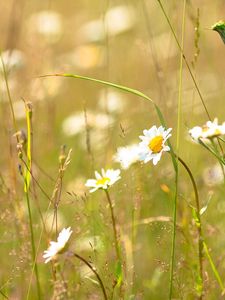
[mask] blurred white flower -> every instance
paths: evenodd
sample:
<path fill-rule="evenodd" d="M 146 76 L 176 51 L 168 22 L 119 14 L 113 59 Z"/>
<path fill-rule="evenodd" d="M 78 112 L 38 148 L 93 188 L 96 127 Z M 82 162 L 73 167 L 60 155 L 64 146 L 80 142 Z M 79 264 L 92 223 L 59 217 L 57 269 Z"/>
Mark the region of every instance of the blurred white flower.
<path fill-rule="evenodd" d="M 63 121 L 62 128 L 63 132 L 68 136 L 72 136 L 84 131 L 86 127 L 85 119 L 85 115 L 83 111 L 80 111 L 68 117 Z M 97 113 L 97 114 L 91 111 L 87 111 L 86 113 L 87 117 L 87 124 L 89 128 L 100 129 L 104 129 L 110 126 L 114 123 L 114 119 L 113 117 L 103 113 Z"/>
<path fill-rule="evenodd" d="M 80 112 L 78 112 L 66 118 L 63 122 L 62 127 L 64 134 L 66 134 L 68 136 L 72 136 L 84 131 L 85 129 L 85 119 L 84 112 L 82 111 Z"/>
<path fill-rule="evenodd" d="M 120 147 L 117 149 L 117 153 L 113 156 L 114 161 L 119 162 L 121 165 L 122 169 L 127 169 L 134 163 L 140 160 L 140 148 L 138 144 L 134 144 L 124 147 Z"/>
<path fill-rule="evenodd" d="M 211 187 L 214 186 L 221 184 L 224 182 L 224 178 L 222 169 L 221 165 L 217 164 L 216 165 L 209 167 L 205 168 L 205 170 L 203 172 L 203 178 L 204 182 L 206 185 Z M 225 173 L 225 168 L 224 171 Z"/>
<path fill-rule="evenodd" d="M 58 254 L 62 254 L 66 247 L 66 245 L 72 233 L 71 227 L 67 227 L 69 228 L 64 228 L 59 234 L 58 239 L 57 237 L 57 242 L 53 241 L 50 242 L 50 245 L 48 249 L 44 251 L 44 253 L 43 258 L 45 259 L 45 263 L 47 263 L 52 260 L 55 260 Z"/>
<path fill-rule="evenodd" d="M 126 99 L 125 98 L 122 94 L 112 90 L 103 90 L 100 92 L 98 105 L 102 110 L 106 110 L 111 113 L 118 113 L 122 112 L 124 108 L 126 103 L 125 104 Z"/>
<path fill-rule="evenodd" d="M 54 210 L 50 210 L 44 214 L 43 218 L 45 221 L 45 227 L 48 232 L 51 232 L 54 227 L 55 221 L 55 212 Z M 57 212 L 57 225 L 58 229 L 62 229 L 66 223 L 66 221 L 64 217 L 60 211 L 59 209 Z"/>
<path fill-rule="evenodd" d="M 106 38 L 108 32 L 108 36 L 115 36 L 122 33 L 126 32 L 133 28 L 135 24 L 135 13 L 133 7 L 121 6 L 117 6 L 108 10 L 105 15 L 105 19 L 99 19 L 91 21 L 83 25 L 80 29 L 78 33 L 78 38 L 84 42 L 96 42 L 101 41 Z"/>
<path fill-rule="evenodd" d="M 7 72 L 13 70 L 17 70 L 24 66 L 25 64 L 25 56 L 23 52 L 17 49 L 13 49 L 11 50 L 7 50 L 1 53 L 1 55 L 5 68 Z M 3 68 L 2 61 L 0 61 L 0 68 L 1 72 L 3 72 Z"/>
<path fill-rule="evenodd" d="M 91 125 L 91 126 L 99 129 L 103 129 L 107 128 L 107 127 L 112 125 L 114 122 L 114 118 L 111 116 L 107 114 L 103 113 L 98 113 L 93 116 L 93 122 L 89 124 Z"/>
<path fill-rule="evenodd" d="M 115 170 L 111 169 L 106 170 L 106 172 L 103 168 L 101 171 L 102 174 L 101 174 L 96 171 L 95 170 L 95 175 L 96 179 L 88 179 L 85 185 L 86 186 L 90 188 L 91 188 L 90 191 L 91 193 L 94 192 L 99 189 L 108 189 L 108 187 L 112 185 L 121 178 L 120 175 L 120 171 L 119 169 Z"/>
<path fill-rule="evenodd" d="M 170 136 L 171 136 L 170 131 L 171 133 L 172 128 L 165 130 L 165 128 L 161 126 L 158 129 L 155 125 L 148 130 L 144 130 L 143 132 L 144 136 L 140 136 L 140 139 L 143 141 L 139 143 L 140 149 L 140 160 L 143 160 L 144 162 L 145 163 L 151 160 L 153 160 L 153 164 L 156 165 L 159 161 L 161 158 L 162 153 L 170 150 L 169 146 L 166 146 L 165 143 Z"/>
<path fill-rule="evenodd" d="M 209 121 L 207 121 L 207 123 L 201 127 L 199 126 L 194 127 L 188 131 L 190 132 L 189 133 L 193 139 L 197 141 L 199 139 L 208 139 L 220 136 L 225 134 L 225 121 L 222 125 L 218 125 L 218 120 L 216 117 L 213 122 Z"/>
<path fill-rule="evenodd" d="M 13 108 L 15 116 L 16 119 L 18 120 L 25 119 L 26 117 L 26 113 L 25 106 L 23 101 L 16 101 L 14 102 L 13 103 Z"/>
<path fill-rule="evenodd" d="M 29 27 L 36 32 L 46 38 L 48 42 L 57 42 L 61 36 L 62 32 L 62 21 L 61 16 L 59 13 L 52 11 L 39 11 L 41 12 L 32 15 L 29 22 Z"/>
<path fill-rule="evenodd" d="M 88 44 L 90 45 L 83 45 L 75 47 L 72 51 L 62 54 L 58 59 L 58 64 L 59 64 L 61 68 L 70 70 L 72 66 L 83 70 L 87 70 L 92 68 L 99 67 L 103 66 L 103 65 L 105 61 L 105 47 L 98 45 Z"/>
<path fill-rule="evenodd" d="M 134 11 L 131 7 L 125 6 L 118 6 L 112 8 L 107 11 L 105 17 L 106 27 L 110 36 L 114 36 L 125 32 L 131 29 L 135 24 L 135 15 Z"/>

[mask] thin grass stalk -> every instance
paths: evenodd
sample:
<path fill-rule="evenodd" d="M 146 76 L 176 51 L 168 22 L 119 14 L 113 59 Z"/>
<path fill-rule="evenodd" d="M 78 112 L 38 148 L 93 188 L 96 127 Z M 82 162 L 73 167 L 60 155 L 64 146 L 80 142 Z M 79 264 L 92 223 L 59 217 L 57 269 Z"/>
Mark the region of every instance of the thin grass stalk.
<path fill-rule="evenodd" d="M 207 245 L 204 240 L 203 243 L 203 245 L 205 253 L 210 263 L 211 267 L 216 279 L 217 279 L 218 282 L 221 289 L 222 295 L 224 292 L 225 288 L 221 278 L 213 261 L 208 249 Z"/>
<path fill-rule="evenodd" d="M 175 174 L 175 192 L 173 205 L 173 217 L 172 221 L 173 225 L 172 242 L 171 254 L 170 261 L 170 269 L 169 286 L 169 299 L 172 299 L 173 283 L 173 278 L 175 259 L 175 252 L 176 234 L 176 229 L 177 211 L 177 205 L 178 187 L 178 169 L 177 172 Z"/>
<path fill-rule="evenodd" d="M 0 289 L 0 294 L 6 299 L 10 299 L 3 293 Z"/>
<path fill-rule="evenodd" d="M 96 270 L 87 260 L 76 253 L 73 253 L 74 257 L 78 258 L 80 260 L 87 265 L 87 266 L 95 275 L 99 283 L 102 290 L 103 296 L 104 296 L 104 300 L 108 300 L 107 294 L 102 280 L 100 276 Z"/>
<path fill-rule="evenodd" d="M 198 221 L 197 227 L 198 233 L 198 249 L 199 269 L 199 276 L 201 284 L 200 288 L 201 294 L 200 292 L 199 298 L 200 300 L 202 299 L 203 289 L 203 242 L 202 227 L 200 211 L 200 205 L 198 191 L 196 183 L 194 179 L 194 177 L 190 169 L 184 161 L 178 156 L 177 157 L 179 161 L 183 166 L 187 172 L 189 176 L 193 186 L 195 196 L 196 210 L 197 217 Z"/>
<path fill-rule="evenodd" d="M 161 1 L 162 0 L 157 0 L 167 21 L 170 28 L 175 39 L 177 45 L 181 53 L 187 67 L 192 79 L 198 93 L 203 106 L 207 115 L 210 121 L 211 119 L 211 118 L 205 103 L 202 95 L 195 78 L 193 73 L 187 60 L 185 55 L 183 51 L 183 49 L 178 39 L 173 27 L 167 14 Z"/>
<path fill-rule="evenodd" d="M 164 83 L 163 83 L 165 79 L 163 73 L 163 72 L 158 61 L 158 59 L 156 53 L 157 52 L 154 46 L 155 46 L 154 43 L 153 36 L 151 28 L 150 20 L 148 12 L 148 8 L 145 0 L 141 0 L 141 4 L 143 13 L 146 23 L 146 28 L 148 36 L 149 47 L 151 52 L 156 75 L 159 88 L 159 102 L 160 104 L 164 95 Z"/>
<path fill-rule="evenodd" d="M 7 75 L 5 66 L 4 62 L 2 58 L 1 51 L 0 52 L 0 56 L 3 69 L 4 78 L 6 86 L 7 93 L 10 107 L 11 112 L 13 121 L 13 126 L 16 133 L 18 131 L 17 126 L 14 110 L 11 96 L 9 88 Z M 19 141 L 18 136 L 16 136 L 17 140 L 18 143 Z"/>
<path fill-rule="evenodd" d="M 211 143 L 215 151 L 215 153 L 217 153 L 220 158 L 220 155 L 223 159 L 223 157 L 219 152 L 216 144 L 213 139 L 211 139 Z M 220 165 L 223 176 L 224 182 L 225 184 L 225 172 L 224 167 L 220 160 L 218 158 L 218 161 Z"/>
<path fill-rule="evenodd" d="M 31 147 L 31 124 L 32 112 L 29 106 L 26 103 L 26 112 L 27 132 L 27 167 L 29 167 L 25 170 L 24 181 L 24 190 L 26 197 L 28 211 L 29 219 L 29 224 L 31 237 L 32 253 L 33 264 L 36 278 L 36 285 L 38 297 L 38 299 L 41 299 L 41 293 L 39 277 L 37 265 L 36 260 L 36 253 L 34 237 L 33 226 L 32 215 L 31 211 L 29 193 L 29 189 L 31 177 L 32 156 Z M 27 300 L 29 297 L 29 293 L 30 291 L 31 279 L 30 282 L 28 289 L 27 296 Z M 32 272 L 33 274 L 33 269 Z"/>
<path fill-rule="evenodd" d="M 160 109 L 156 103 L 149 97 L 145 94 L 141 92 L 138 90 L 134 89 L 124 86 L 110 82 L 90 77 L 74 74 L 61 74 L 55 73 L 57 74 L 50 74 L 39 76 L 39 78 L 52 77 L 58 76 L 63 77 L 74 78 L 93 82 L 112 87 L 118 89 L 122 91 L 127 92 L 140 97 L 151 102 L 153 104 L 154 108 L 155 109 L 159 119 L 162 126 L 167 127 L 162 113 Z M 170 152 L 173 165 L 175 172 L 177 172 L 177 164 L 175 155 L 172 146 L 168 139 L 168 146 L 169 144 L 171 150 Z"/>
<path fill-rule="evenodd" d="M 162 126 L 167 127 L 162 113 L 160 109 L 156 103 L 149 97 L 143 93 L 135 89 L 130 88 L 110 82 L 90 77 L 78 75 L 76 74 L 47 74 L 49 75 L 44 75 L 39 77 L 42 78 L 56 76 L 74 78 L 93 82 L 108 86 L 114 88 L 118 89 L 122 91 L 127 92 L 140 97 L 151 102 L 153 105 Z M 174 227 L 172 238 L 172 240 L 171 261 L 173 260 L 174 262 L 175 244 L 176 243 L 172 241 L 175 241 L 176 229 L 175 230 L 176 224 L 176 212 L 177 206 L 176 208 L 178 190 L 177 192 L 178 180 L 178 166 L 175 154 L 172 145 L 171 145 L 169 140 L 168 139 L 168 144 L 170 147 L 170 153 L 175 173 L 175 188 L 174 199 L 173 220 L 173 229 Z M 172 271 L 173 273 L 173 267 L 172 269 L 171 273 Z M 170 281 L 172 280 L 170 277 Z"/>
<path fill-rule="evenodd" d="M 201 145 L 214 155 L 218 160 L 218 161 L 224 165 L 225 165 L 225 160 L 222 155 L 222 159 L 219 154 L 216 152 L 210 147 L 201 140 L 201 138 L 199 138 L 198 141 Z"/>
<path fill-rule="evenodd" d="M 198 193 L 197 186 L 192 173 L 191 171 L 185 162 L 179 157 L 179 160 L 186 170 L 191 180 L 193 187 L 195 195 L 196 206 L 198 222 L 198 229 L 199 237 L 198 241 L 199 249 L 199 260 L 200 270 L 200 274 L 202 274 L 202 281 L 203 279 L 203 248 L 205 252 L 208 260 L 209 260 L 212 270 L 216 279 L 220 286 L 222 292 L 224 292 L 225 287 L 222 283 L 222 281 L 217 269 L 209 253 L 207 245 L 203 238 L 202 229 L 201 217 L 200 210 L 200 206 Z"/>
<path fill-rule="evenodd" d="M 120 251 L 118 236 L 116 226 L 116 222 L 114 212 L 112 201 L 109 194 L 108 190 L 106 189 L 105 191 L 108 202 L 110 209 L 111 217 L 113 228 L 114 236 L 115 248 L 117 256 L 118 261 L 121 263 L 122 266 Z"/>
<path fill-rule="evenodd" d="M 162 4 L 161 0 L 157 0 L 167 21 L 170 28 L 174 37 L 178 47 L 181 53 L 192 79 L 199 96 L 206 113 L 210 121 L 212 120 L 212 119 L 207 108 L 200 90 L 199 88 L 193 72 L 192 72 L 191 68 L 183 51 L 183 49 L 177 37 L 174 29 L 166 12 Z M 219 140 L 217 137 L 218 143 L 223 154 L 224 156 L 224 152 Z"/>
<path fill-rule="evenodd" d="M 175 261 L 175 257 L 176 235 L 176 231 L 177 209 L 177 201 L 178 187 L 179 169 L 177 164 L 177 169 L 175 181 L 176 186 L 175 187 L 175 194 L 176 194 L 174 203 L 173 214 L 173 230 L 172 243 L 172 247 L 170 263 L 170 273 L 169 292 L 169 299 L 172 299 L 173 287 L 173 278 Z M 181 116 L 182 90 L 183 76 L 182 78 L 183 72 L 183 62 L 182 53 L 180 59 L 179 79 L 178 100 L 178 105 L 177 126 L 177 131 L 176 150 L 178 154 L 179 152 L 179 148 L 180 128 Z M 183 48 L 184 36 L 185 20 L 186 0 L 184 0 L 183 10 L 182 25 L 182 39 L 181 43 Z"/>

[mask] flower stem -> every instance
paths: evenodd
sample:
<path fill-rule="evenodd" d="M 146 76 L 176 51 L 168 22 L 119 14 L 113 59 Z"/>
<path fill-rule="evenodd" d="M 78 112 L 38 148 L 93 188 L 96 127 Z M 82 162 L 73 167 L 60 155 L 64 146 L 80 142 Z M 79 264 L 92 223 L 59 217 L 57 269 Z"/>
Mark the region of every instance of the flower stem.
<path fill-rule="evenodd" d="M 118 238 L 116 226 L 116 223 L 114 213 L 113 206 L 108 190 L 105 190 L 106 196 L 109 204 L 111 215 L 112 222 L 114 234 L 115 246 L 116 253 L 117 255 L 118 261 L 121 262 L 120 252 Z"/>
<path fill-rule="evenodd" d="M 200 211 L 200 206 L 198 193 L 197 186 L 192 173 L 188 166 L 187 165 L 181 158 L 177 156 L 177 157 L 179 161 L 183 166 L 186 170 L 191 180 L 194 189 L 196 205 L 196 212 L 198 220 L 197 226 L 198 230 L 198 235 L 199 255 L 199 275 L 201 279 L 202 284 L 203 284 L 203 250 L 204 250 L 208 260 L 210 264 L 215 277 L 221 289 L 222 293 L 224 292 L 225 288 L 222 282 L 221 278 L 209 252 L 206 242 L 204 240 L 202 232 L 201 216 Z M 202 299 L 202 292 L 201 294 L 199 299 Z M 203 286 L 202 285 L 202 290 L 203 290 Z"/>
<path fill-rule="evenodd" d="M 203 243 L 204 250 L 209 261 L 214 274 L 220 286 L 222 293 L 224 292 L 225 288 L 223 284 L 220 276 L 212 259 L 207 246 L 204 240 Z"/>
<path fill-rule="evenodd" d="M 181 53 L 185 63 L 188 69 L 190 75 L 197 91 L 203 106 L 208 117 L 211 121 L 211 118 L 205 103 L 202 95 L 195 78 L 190 66 L 185 55 L 182 47 L 178 39 L 174 29 L 168 16 L 161 1 L 162 0 L 157 0 L 167 21 L 169 26 L 171 30 L 177 45 Z"/>
<path fill-rule="evenodd" d="M 29 219 L 29 224 L 31 237 L 32 253 L 33 265 L 32 272 L 33 274 L 33 268 L 34 268 L 36 279 L 37 291 L 38 295 L 38 299 L 41 299 L 40 283 L 39 278 L 38 270 L 36 260 L 36 252 L 34 238 L 33 227 L 32 216 L 31 212 L 30 201 L 28 191 L 24 194 L 26 194 L 26 198 L 28 211 Z M 27 300 L 29 298 L 30 286 L 30 284 L 29 284 L 27 296 Z M 25 184 L 27 184 L 26 181 Z M 31 284 L 31 279 L 30 282 Z"/>
<path fill-rule="evenodd" d="M 176 172 L 175 183 L 176 181 L 175 190 L 174 200 L 173 215 L 173 227 L 172 242 L 172 246 L 170 264 L 170 273 L 169 294 L 169 298 L 170 300 L 172 299 L 173 283 L 174 264 L 175 260 L 175 252 L 176 234 L 176 227 L 177 209 L 177 196 L 178 188 L 177 184 L 178 180 L 178 171 Z"/>
<path fill-rule="evenodd" d="M 33 272 L 33 267 L 35 272 L 37 289 L 38 299 L 41 299 L 41 293 L 39 277 L 37 265 L 36 260 L 36 253 L 34 237 L 33 226 L 31 210 L 30 204 L 29 191 L 32 169 L 32 150 L 31 152 L 32 144 L 32 140 L 31 135 L 32 137 L 31 127 L 32 111 L 31 106 L 26 103 L 25 104 L 26 111 L 27 131 L 27 168 L 25 169 L 24 176 L 24 190 L 26 197 L 28 211 L 29 217 L 29 224 L 31 237 L 32 253 L 33 263 L 32 274 Z M 27 298 L 28 300 L 29 296 L 31 280 L 28 289 Z"/>
<path fill-rule="evenodd" d="M 102 280 L 100 276 L 96 270 L 86 259 L 75 253 L 73 253 L 76 258 L 77 258 L 87 265 L 90 270 L 94 273 L 97 278 L 102 290 L 104 296 L 104 300 L 108 300 L 108 299 L 104 285 Z"/>
<path fill-rule="evenodd" d="M 177 157 L 179 161 L 183 166 L 187 172 L 191 180 L 193 187 L 195 195 L 196 209 L 196 213 L 198 221 L 197 225 L 198 233 L 198 246 L 199 266 L 199 276 L 201 284 L 200 288 L 201 292 L 200 291 L 199 299 L 202 299 L 203 289 L 203 243 L 202 228 L 200 212 L 200 208 L 199 197 L 196 183 L 194 179 L 193 175 L 191 171 L 185 162 L 178 156 Z"/>

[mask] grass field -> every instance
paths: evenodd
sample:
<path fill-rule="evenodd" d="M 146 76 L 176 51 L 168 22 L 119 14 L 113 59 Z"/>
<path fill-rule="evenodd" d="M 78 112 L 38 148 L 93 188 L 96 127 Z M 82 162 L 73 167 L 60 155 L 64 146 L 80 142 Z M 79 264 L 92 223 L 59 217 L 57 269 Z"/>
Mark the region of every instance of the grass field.
<path fill-rule="evenodd" d="M 224 154 L 225 116 L 224 104 L 225 92 L 225 22 L 219 20 L 225 20 L 225 2 L 221 0 L 129 0 L 105 1 L 69 0 L 65 1 L 10 0 L 2 2 L 0 24 L 1 31 L 0 92 L 1 145 L 0 168 L 1 239 L 0 299 L 20 300 L 99 299 L 109 300 L 224 299 L 225 295 L 225 189 L 225 158 Z"/>

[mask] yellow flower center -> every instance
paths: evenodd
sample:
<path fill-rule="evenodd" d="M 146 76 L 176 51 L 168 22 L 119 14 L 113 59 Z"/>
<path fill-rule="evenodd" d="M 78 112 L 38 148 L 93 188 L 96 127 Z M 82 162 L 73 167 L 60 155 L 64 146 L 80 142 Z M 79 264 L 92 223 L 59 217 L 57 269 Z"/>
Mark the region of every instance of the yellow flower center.
<path fill-rule="evenodd" d="M 153 138 L 150 142 L 148 146 L 150 150 L 154 153 L 159 153 L 163 148 L 163 137 L 161 136 L 157 136 Z"/>
<path fill-rule="evenodd" d="M 214 136 L 218 136 L 221 135 L 221 131 L 218 129 L 216 129 L 214 133 Z"/>
<path fill-rule="evenodd" d="M 208 136 L 208 138 L 213 137 L 215 137 L 221 135 L 221 131 L 217 128 L 213 130 L 215 131 L 211 133 L 212 134 Z M 205 126 L 202 127 L 202 131 L 205 133 L 211 129 L 205 125 Z"/>
<path fill-rule="evenodd" d="M 110 183 L 110 179 L 106 177 L 104 177 L 102 178 L 98 180 L 97 180 L 96 184 L 99 185 L 104 185 L 108 183 L 109 181 Z"/>

